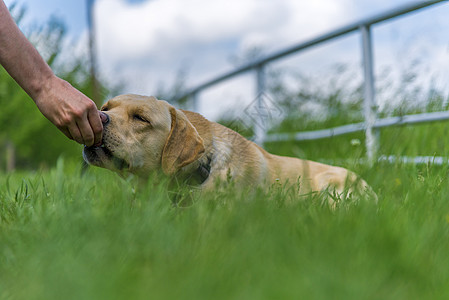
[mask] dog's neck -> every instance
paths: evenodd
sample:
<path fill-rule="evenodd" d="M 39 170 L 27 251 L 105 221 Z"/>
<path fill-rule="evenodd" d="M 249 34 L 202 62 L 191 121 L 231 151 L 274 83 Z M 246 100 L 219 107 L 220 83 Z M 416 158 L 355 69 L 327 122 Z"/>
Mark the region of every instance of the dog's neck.
<path fill-rule="evenodd" d="M 209 177 L 211 169 L 211 158 L 209 157 L 205 157 L 207 158 L 202 161 L 201 160 L 198 167 L 192 175 L 195 179 L 196 180 L 198 185 L 200 185 L 206 181 Z"/>
<path fill-rule="evenodd" d="M 207 159 L 205 163 L 201 163 L 196 171 L 197 175 L 199 178 L 201 182 L 200 184 L 204 183 L 208 178 L 210 174 L 211 168 L 211 158 L 209 157 L 207 157 Z"/>
<path fill-rule="evenodd" d="M 191 165 L 193 166 L 189 166 L 177 176 L 178 178 L 177 182 L 182 182 L 185 184 L 192 186 L 198 186 L 204 183 L 208 179 L 210 175 L 212 159 L 208 156 L 204 156 L 195 163 Z"/>

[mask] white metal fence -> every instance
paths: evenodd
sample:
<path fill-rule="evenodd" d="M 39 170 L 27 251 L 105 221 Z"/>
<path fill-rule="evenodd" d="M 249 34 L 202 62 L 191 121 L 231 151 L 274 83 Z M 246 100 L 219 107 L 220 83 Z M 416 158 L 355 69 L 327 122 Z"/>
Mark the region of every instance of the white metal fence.
<path fill-rule="evenodd" d="M 364 73 L 364 103 L 363 108 L 364 122 L 336 127 L 327 129 L 303 132 L 275 134 L 267 134 L 261 125 L 255 127 L 256 142 L 260 144 L 264 142 L 287 141 L 299 141 L 321 139 L 361 131 L 365 131 L 367 158 L 369 162 L 373 162 L 377 155 L 378 142 L 375 131 L 380 128 L 400 125 L 449 120 L 449 111 L 426 113 L 379 119 L 375 118 L 377 107 L 375 97 L 372 35 L 371 30 L 372 25 L 377 24 L 438 3 L 448 2 L 445 0 L 434 0 L 432 1 L 422 1 L 414 2 L 363 20 L 342 27 L 302 43 L 294 45 L 253 62 L 221 75 L 191 89 L 177 99 L 189 97 L 193 99 L 194 108 L 198 108 L 198 95 L 204 90 L 240 74 L 251 71 L 255 72 L 257 85 L 256 96 L 261 107 L 262 105 L 262 96 L 265 89 L 265 67 L 271 62 L 347 34 L 359 31 L 362 37 L 361 42 Z"/>

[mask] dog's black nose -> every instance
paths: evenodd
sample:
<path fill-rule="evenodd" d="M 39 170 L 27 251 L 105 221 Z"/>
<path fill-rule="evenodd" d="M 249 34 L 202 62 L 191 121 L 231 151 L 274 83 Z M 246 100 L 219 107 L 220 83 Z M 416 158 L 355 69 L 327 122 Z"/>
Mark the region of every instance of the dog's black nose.
<path fill-rule="evenodd" d="M 100 118 L 101 120 L 104 125 L 107 125 L 105 124 L 109 123 L 110 119 L 108 115 L 105 113 L 101 111 L 99 112 Z"/>

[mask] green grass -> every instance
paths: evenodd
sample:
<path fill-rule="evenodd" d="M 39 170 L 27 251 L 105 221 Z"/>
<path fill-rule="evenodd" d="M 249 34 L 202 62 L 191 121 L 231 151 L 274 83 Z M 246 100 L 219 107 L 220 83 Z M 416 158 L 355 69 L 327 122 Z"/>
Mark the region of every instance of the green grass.
<path fill-rule="evenodd" d="M 334 212 L 313 197 L 299 198 L 279 187 L 266 194 L 261 192 L 241 193 L 228 189 L 207 197 L 199 198 L 188 209 L 171 206 L 167 192 L 161 185 L 141 184 L 134 179 L 124 180 L 107 170 L 93 169 L 80 178 L 78 166 L 60 160 L 54 169 L 35 173 L 27 172 L 0 175 L 0 299 L 449 299 L 449 191 L 448 178 L 449 166 L 420 166 L 379 164 L 371 168 L 354 164 L 355 169 L 370 183 L 379 195 L 379 204 L 364 203 L 348 206 L 342 203 Z"/>

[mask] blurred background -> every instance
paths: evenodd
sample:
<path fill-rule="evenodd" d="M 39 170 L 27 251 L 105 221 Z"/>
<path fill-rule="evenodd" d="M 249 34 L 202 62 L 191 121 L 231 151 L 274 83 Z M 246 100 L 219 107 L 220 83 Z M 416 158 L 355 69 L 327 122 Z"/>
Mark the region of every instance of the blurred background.
<path fill-rule="evenodd" d="M 185 91 L 218 75 L 299 42 L 304 41 L 342 26 L 414 1 L 326 0 L 305 1 L 285 0 L 268 1 L 128 0 L 40 0 L 4 0 L 20 27 L 59 76 L 69 81 L 100 105 L 109 98 L 122 93 L 150 94 L 172 102 Z M 266 93 L 280 112 L 269 128 L 269 132 L 292 132 L 324 128 L 363 121 L 363 72 L 359 33 L 353 33 L 269 64 L 266 76 Z M 395 116 L 415 113 L 447 110 L 449 103 L 449 4 L 444 2 L 372 27 L 374 53 L 377 109 L 379 116 Z M 81 146 L 68 140 L 41 115 L 33 103 L 4 70 L 0 68 L 0 170 L 50 168 L 60 156 L 72 159 L 80 159 Z M 197 110 L 209 119 L 231 126 L 249 137 L 255 129 L 241 120 L 241 114 L 255 99 L 256 82 L 253 73 L 247 73 L 206 90 L 199 95 Z M 445 140 L 448 133 L 447 121 L 429 124 L 385 129 L 380 132 L 380 154 L 447 156 Z M 355 160 L 365 155 L 363 132 L 311 142 L 266 143 L 266 148 L 275 153 L 322 160 L 350 158 Z M 89 31 L 94 39 L 93 48 L 95 55 L 95 80 L 93 80 L 89 52 Z M 193 104 L 181 101 L 175 105 L 190 108 Z"/>

